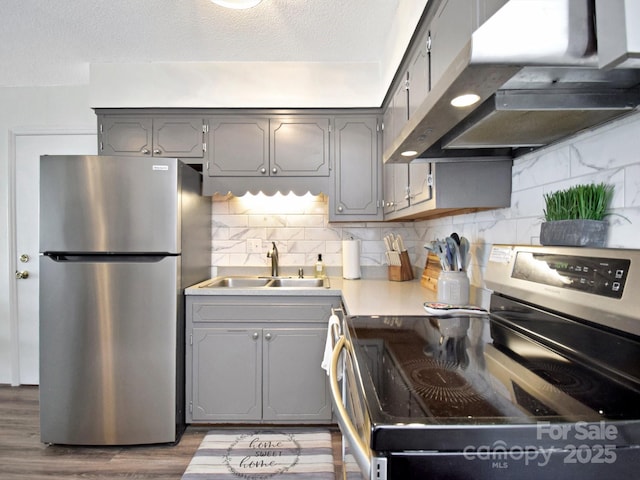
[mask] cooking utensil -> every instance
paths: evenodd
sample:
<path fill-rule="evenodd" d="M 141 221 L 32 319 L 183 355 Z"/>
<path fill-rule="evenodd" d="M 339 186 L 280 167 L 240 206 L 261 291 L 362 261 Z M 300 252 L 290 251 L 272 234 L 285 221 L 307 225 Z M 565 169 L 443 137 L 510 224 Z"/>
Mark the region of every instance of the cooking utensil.
<path fill-rule="evenodd" d="M 442 269 L 446 271 L 450 270 L 450 264 L 448 263 L 446 247 L 446 243 L 438 239 L 434 243 L 434 251 L 439 258 Z"/>
<path fill-rule="evenodd" d="M 469 253 L 470 247 L 470 243 L 468 239 L 464 237 L 460 237 L 460 246 L 459 248 L 461 260 L 461 265 L 462 269 L 466 271 L 468 267 Z"/>
<path fill-rule="evenodd" d="M 462 265 L 461 258 L 459 250 L 458 245 L 455 240 L 451 237 L 447 237 L 445 240 L 447 245 L 449 262 L 452 270 L 457 271 L 462 270 Z"/>

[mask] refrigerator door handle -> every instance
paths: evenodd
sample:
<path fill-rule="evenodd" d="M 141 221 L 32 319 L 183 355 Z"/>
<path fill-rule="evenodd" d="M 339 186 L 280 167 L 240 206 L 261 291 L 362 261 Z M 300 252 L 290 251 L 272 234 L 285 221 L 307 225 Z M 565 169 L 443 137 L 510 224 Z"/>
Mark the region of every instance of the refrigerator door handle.
<path fill-rule="evenodd" d="M 75 262 L 113 263 L 118 262 L 143 263 L 156 263 L 161 261 L 167 257 L 177 256 L 180 254 L 173 254 L 166 252 L 161 252 L 150 254 L 112 254 L 108 253 L 102 254 L 98 253 L 94 254 L 82 254 L 68 253 L 48 252 L 43 254 L 52 260 L 59 263 L 66 262 L 70 263 Z"/>

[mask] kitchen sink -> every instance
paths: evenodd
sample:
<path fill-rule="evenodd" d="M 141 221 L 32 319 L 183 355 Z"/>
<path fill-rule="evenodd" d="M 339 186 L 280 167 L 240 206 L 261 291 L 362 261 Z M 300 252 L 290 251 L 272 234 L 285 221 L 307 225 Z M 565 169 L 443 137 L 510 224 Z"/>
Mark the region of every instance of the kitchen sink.
<path fill-rule="evenodd" d="M 273 280 L 271 278 L 247 277 L 223 277 L 203 286 L 202 288 L 248 288 L 265 287 Z"/>
<path fill-rule="evenodd" d="M 302 278 L 292 277 L 290 278 L 275 278 L 269 286 L 276 287 L 299 287 L 297 288 L 324 287 L 325 285 L 325 278 Z"/>
<path fill-rule="evenodd" d="M 265 287 L 274 288 L 329 288 L 328 279 L 310 277 L 306 278 L 294 277 L 279 277 L 229 276 L 218 278 L 211 282 L 203 285 L 199 288 L 261 288 Z"/>

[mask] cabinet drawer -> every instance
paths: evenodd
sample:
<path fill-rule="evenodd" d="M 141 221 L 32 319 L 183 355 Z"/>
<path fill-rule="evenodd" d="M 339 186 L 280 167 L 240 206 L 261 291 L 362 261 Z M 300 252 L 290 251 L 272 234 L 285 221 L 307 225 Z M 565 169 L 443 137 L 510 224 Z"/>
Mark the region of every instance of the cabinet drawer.
<path fill-rule="evenodd" d="M 188 314 L 194 323 L 207 322 L 228 322 L 239 321 L 248 322 L 261 321 L 284 322 L 326 322 L 331 313 L 331 306 L 340 306 L 340 298 L 324 297 L 311 298 L 307 297 L 263 297 L 231 296 L 229 297 L 219 297 L 213 302 L 210 297 L 202 302 L 194 301 L 191 306 L 191 310 Z"/>

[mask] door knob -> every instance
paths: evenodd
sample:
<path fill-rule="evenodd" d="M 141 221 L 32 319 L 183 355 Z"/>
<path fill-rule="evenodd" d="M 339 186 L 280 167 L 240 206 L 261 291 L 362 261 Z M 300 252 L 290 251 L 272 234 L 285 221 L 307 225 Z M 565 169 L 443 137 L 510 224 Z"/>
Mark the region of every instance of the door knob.
<path fill-rule="evenodd" d="M 256 340 L 260 337 L 259 336 L 258 332 L 254 332 L 252 335 L 252 337 L 255 341 Z"/>
<path fill-rule="evenodd" d="M 25 263 L 27 263 L 30 259 L 29 255 L 25 254 L 22 254 L 19 258 L 20 262 Z"/>
<path fill-rule="evenodd" d="M 29 276 L 29 272 L 25 270 L 23 271 L 16 271 L 15 274 L 17 279 L 27 279 Z"/>
<path fill-rule="evenodd" d="M 272 339 L 272 335 L 269 333 L 268 333 L 265 335 L 265 339 L 268 341 Z"/>

